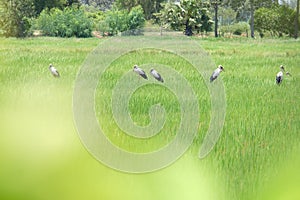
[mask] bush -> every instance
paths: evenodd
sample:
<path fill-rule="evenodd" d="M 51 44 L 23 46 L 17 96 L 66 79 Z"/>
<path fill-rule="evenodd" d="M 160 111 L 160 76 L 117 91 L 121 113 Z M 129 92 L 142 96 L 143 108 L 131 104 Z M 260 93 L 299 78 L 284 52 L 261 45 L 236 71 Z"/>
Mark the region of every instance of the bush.
<path fill-rule="evenodd" d="M 242 35 L 244 33 L 248 33 L 250 29 L 249 24 L 245 22 L 238 22 L 240 23 L 236 23 L 231 25 L 221 26 L 220 30 L 224 36 L 224 33 L 229 33 L 231 36 L 231 34 L 238 35 Z"/>
<path fill-rule="evenodd" d="M 245 22 L 240 22 L 233 25 L 233 34 L 238 35 L 242 35 L 242 33 L 247 33 L 250 29 L 249 24 Z"/>
<path fill-rule="evenodd" d="M 136 29 L 141 29 L 144 25 L 145 24 L 145 20 L 143 10 L 141 6 L 137 6 L 132 8 L 130 12 L 129 12 L 125 10 L 111 9 L 113 10 L 107 12 L 106 15 L 105 20 L 99 23 L 100 31 L 105 32 L 106 32 L 110 35 L 115 35 L 121 32 L 125 32 L 126 34 L 133 35 L 137 35 L 141 33 Z"/>
<path fill-rule="evenodd" d="M 81 7 L 84 11 L 85 12 L 87 17 L 93 21 L 94 25 L 94 29 L 98 31 L 99 31 L 99 24 L 101 24 L 105 18 L 105 16 L 104 12 L 93 6 L 86 5 L 82 5 Z"/>
<path fill-rule="evenodd" d="M 282 36 L 283 33 L 292 36 L 294 32 L 294 23 L 296 16 L 295 11 L 287 6 L 281 5 L 274 5 L 270 8 L 260 8 L 255 12 L 254 25 L 261 35 L 264 35 L 262 34 L 268 32 L 273 36 Z"/>
<path fill-rule="evenodd" d="M 68 7 L 63 10 L 60 10 L 56 8 L 50 10 L 43 10 L 39 17 L 36 19 L 35 23 L 34 28 L 42 31 L 43 35 L 49 36 L 68 37 L 91 37 L 92 30 L 93 26 L 93 21 L 87 17 L 82 9 L 73 7 Z"/>

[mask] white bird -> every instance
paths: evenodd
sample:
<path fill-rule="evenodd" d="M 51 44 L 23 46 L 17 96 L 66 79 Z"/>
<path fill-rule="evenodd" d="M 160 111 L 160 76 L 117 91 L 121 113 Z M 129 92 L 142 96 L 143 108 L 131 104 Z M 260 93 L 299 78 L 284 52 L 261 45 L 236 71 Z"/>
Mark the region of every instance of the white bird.
<path fill-rule="evenodd" d="M 280 65 L 280 71 L 277 73 L 276 78 L 276 82 L 278 85 L 282 83 L 284 73 L 283 73 L 285 70 L 283 65 Z"/>
<path fill-rule="evenodd" d="M 49 65 L 49 69 L 51 73 L 54 77 L 60 77 L 60 75 L 56 68 L 51 64 Z"/>
<path fill-rule="evenodd" d="M 210 78 L 210 82 L 213 82 L 216 78 L 217 80 L 217 78 L 223 70 L 224 71 L 225 71 L 222 65 L 219 65 L 217 69 L 216 68 Z"/>
<path fill-rule="evenodd" d="M 137 73 L 139 75 L 145 79 L 149 79 L 148 78 L 145 72 L 143 71 L 145 70 L 143 70 L 136 65 L 134 65 L 133 71 Z"/>
<path fill-rule="evenodd" d="M 157 80 L 163 83 L 164 81 L 160 74 L 155 70 L 152 68 L 150 71 L 151 75 Z"/>
<path fill-rule="evenodd" d="M 283 65 L 280 65 L 280 72 L 277 73 L 276 78 L 276 82 L 278 85 L 282 83 L 283 79 L 284 71 L 285 73 L 287 76 L 293 76 L 287 71 L 285 72 L 285 69 Z"/>

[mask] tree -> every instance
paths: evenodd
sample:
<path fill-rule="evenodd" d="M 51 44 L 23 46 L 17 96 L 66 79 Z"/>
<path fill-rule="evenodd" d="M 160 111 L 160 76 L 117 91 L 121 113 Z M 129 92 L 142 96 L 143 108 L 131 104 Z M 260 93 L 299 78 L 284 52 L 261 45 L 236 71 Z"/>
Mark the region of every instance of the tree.
<path fill-rule="evenodd" d="M 295 19 L 295 29 L 294 38 L 297 39 L 298 38 L 299 26 L 299 0 L 297 0 L 296 14 Z"/>
<path fill-rule="evenodd" d="M 253 38 L 255 37 L 254 32 L 254 16 L 255 12 L 258 8 L 265 7 L 270 7 L 274 4 L 278 4 L 279 3 L 275 0 L 245 0 L 247 1 L 241 0 L 230 0 L 226 3 L 229 5 L 236 11 L 238 12 L 237 17 L 238 18 L 241 13 L 246 11 L 250 13 L 249 14 L 250 20 L 249 18 L 250 25 L 251 37 Z M 242 20 L 246 20 L 248 19 L 244 19 Z"/>
<path fill-rule="evenodd" d="M 232 9 L 231 7 L 227 6 L 225 7 L 219 7 L 219 10 L 218 15 L 220 19 L 220 23 L 219 24 L 223 26 L 225 25 L 229 25 L 235 22 L 236 20 L 237 12 Z"/>
<path fill-rule="evenodd" d="M 34 4 L 32 0 L 11 0 L 9 1 L 0 1 L 0 2 L 3 12 L 0 13 L 0 29 L 4 30 L 4 35 L 7 37 L 24 37 L 27 35 L 30 28 L 30 18 L 31 18 L 35 15 Z"/>
<path fill-rule="evenodd" d="M 66 6 L 71 6 L 76 4 L 77 5 L 81 4 L 80 3 L 79 0 L 66 0 L 64 4 Z"/>
<path fill-rule="evenodd" d="M 119 9 L 125 9 L 129 11 L 134 7 L 139 5 L 143 7 L 145 17 L 147 20 L 151 19 L 153 16 L 153 14 L 159 12 L 162 8 L 161 3 L 165 2 L 165 0 L 116 0 L 115 3 Z"/>
<path fill-rule="evenodd" d="M 257 9 L 255 13 L 254 24 L 256 28 L 260 33 L 262 36 L 263 32 L 269 31 L 273 37 L 274 35 L 280 36 L 283 34 L 288 34 L 292 36 L 294 32 L 294 24 L 295 14 L 294 10 L 289 7 L 285 5 L 274 5 L 270 8 L 269 8 L 264 7 Z"/>
<path fill-rule="evenodd" d="M 222 0 L 210 0 L 210 2 L 214 9 L 214 19 L 215 27 L 214 29 L 215 37 L 218 37 L 218 10 L 219 6 L 222 2 Z"/>
<path fill-rule="evenodd" d="M 116 0 L 115 3 L 115 4 L 118 8 L 119 9 L 125 9 L 129 12 L 131 9 L 132 8 L 139 5 L 139 4 L 138 0 Z"/>
<path fill-rule="evenodd" d="M 111 9 L 111 8 L 113 4 L 114 0 L 80 0 L 81 4 L 86 4 L 84 5 L 92 6 L 99 9 L 103 11 Z"/>
<path fill-rule="evenodd" d="M 213 23 L 210 18 L 208 14 L 209 3 L 195 0 L 183 0 L 179 3 L 168 3 L 164 5 L 164 9 L 162 9 L 160 13 L 155 15 L 160 19 L 158 21 L 163 25 L 170 26 L 174 30 L 183 30 L 185 35 L 189 36 L 193 35 L 193 31 L 203 32 L 204 31 L 210 31 Z"/>
<path fill-rule="evenodd" d="M 56 8 L 63 9 L 64 5 L 68 1 L 64 0 L 33 0 L 36 13 L 38 16 L 42 11 L 42 10 L 46 9 L 50 10 L 52 8 Z"/>
<path fill-rule="evenodd" d="M 141 6 L 137 6 L 132 8 L 130 12 L 126 10 L 119 10 L 116 8 L 114 8 L 106 13 L 106 17 L 104 23 L 101 23 L 102 26 L 101 29 L 107 29 L 104 31 L 107 31 L 109 35 L 115 35 L 121 32 L 121 33 L 125 34 L 134 35 L 140 34 L 139 28 L 140 29 L 144 26 L 145 20 L 142 7 Z"/>

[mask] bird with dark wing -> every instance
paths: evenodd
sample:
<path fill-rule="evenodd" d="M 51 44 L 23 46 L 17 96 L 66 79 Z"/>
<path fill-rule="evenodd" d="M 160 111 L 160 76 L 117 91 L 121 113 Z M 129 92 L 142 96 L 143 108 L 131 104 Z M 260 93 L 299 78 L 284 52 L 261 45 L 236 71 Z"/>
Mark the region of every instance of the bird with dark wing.
<path fill-rule="evenodd" d="M 51 64 L 49 65 L 49 69 L 52 75 L 55 77 L 59 78 L 60 76 L 60 75 L 56 68 Z"/>
<path fill-rule="evenodd" d="M 280 71 L 277 73 L 276 78 L 276 82 L 278 85 L 282 83 L 283 79 L 283 77 L 284 73 L 283 73 L 285 70 L 283 65 L 280 65 Z"/>
<path fill-rule="evenodd" d="M 276 83 L 279 85 L 282 83 L 284 75 L 284 71 L 286 75 L 288 76 L 292 76 L 291 73 L 290 73 L 287 71 L 285 72 L 285 69 L 283 65 L 280 65 L 280 71 L 277 73 L 276 78 Z"/>
<path fill-rule="evenodd" d="M 156 70 L 152 68 L 150 71 L 151 75 L 157 80 L 163 83 L 164 81 L 162 77 Z"/>
<path fill-rule="evenodd" d="M 221 72 L 224 71 L 225 71 L 222 65 L 219 65 L 217 69 L 215 69 L 210 78 L 210 82 L 212 82 L 216 79 L 217 79 Z"/>
<path fill-rule="evenodd" d="M 137 74 L 145 79 L 149 79 L 148 78 L 144 70 L 143 70 L 136 65 L 134 65 L 133 71 L 137 73 Z"/>

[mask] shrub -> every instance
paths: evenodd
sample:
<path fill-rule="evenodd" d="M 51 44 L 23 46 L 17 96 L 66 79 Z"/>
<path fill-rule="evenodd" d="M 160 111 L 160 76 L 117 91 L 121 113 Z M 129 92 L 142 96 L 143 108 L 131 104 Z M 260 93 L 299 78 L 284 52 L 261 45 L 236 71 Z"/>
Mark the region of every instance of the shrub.
<path fill-rule="evenodd" d="M 250 29 L 249 24 L 245 22 L 238 22 L 240 23 L 236 23 L 231 25 L 221 26 L 220 30 L 224 36 L 224 33 L 229 33 L 231 36 L 231 34 L 238 35 L 242 35 L 244 33 L 248 33 L 248 32 Z"/>
<path fill-rule="evenodd" d="M 135 35 L 140 34 L 140 33 L 141 32 L 136 30 L 141 29 L 145 24 L 145 20 L 143 10 L 141 6 L 137 6 L 132 8 L 130 12 L 126 11 L 128 10 L 123 10 L 113 9 L 107 12 L 106 11 L 106 15 L 105 20 L 99 23 L 100 31 L 105 32 L 106 32 L 110 35 L 115 35 L 121 32 L 131 35 Z"/>
<path fill-rule="evenodd" d="M 99 30 L 99 24 L 101 24 L 105 18 L 105 16 L 104 12 L 100 10 L 96 7 L 87 5 L 82 5 L 81 7 L 84 11 L 85 12 L 87 17 L 92 20 L 94 24 L 94 28 L 95 30 Z"/>
<path fill-rule="evenodd" d="M 93 21 L 86 16 L 83 9 L 72 7 L 66 7 L 63 11 L 56 8 L 49 10 L 43 10 L 39 17 L 36 19 L 35 23 L 34 28 L 41 30 L 43 34 L 47 36 L 70 37 L 91 37 L 91 34 L 93 26 Z"/>
<path fill-rule="evenodd" d="M 281 5 L 274 5 L 270 8 L 260 8 L 255 12 L 254 25 L 261 35 L 264 35 L 262 34 L 268 32 L 273 36 L 281 36 L 283 33 L 292 36 L 294 32 L 294 22 L 296 15 L 295 16 L 295 11 L 287 6 Z"/>
<path fill-rule="evenodd" d="M 250 29 L 249 24 L 245 22 L 241 22 L 234 24 L 232 30 L 233 30 L 233 34 L 238 35 L 242 35 L 242 33 L 247 33 Z"/>

